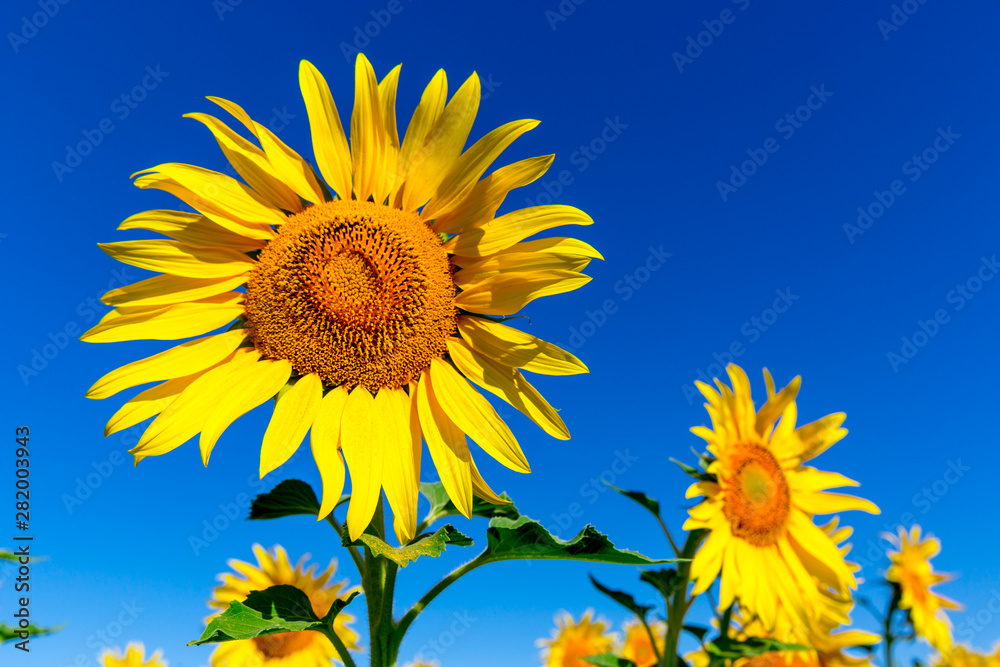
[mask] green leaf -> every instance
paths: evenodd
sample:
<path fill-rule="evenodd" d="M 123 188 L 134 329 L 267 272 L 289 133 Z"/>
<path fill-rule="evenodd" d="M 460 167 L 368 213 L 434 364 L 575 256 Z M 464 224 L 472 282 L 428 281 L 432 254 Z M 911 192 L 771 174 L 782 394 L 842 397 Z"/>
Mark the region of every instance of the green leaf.
<path fill-rule="evenodd" d="M 652 610 L 651 606 L 642 605 L 636 602 L 633 596 L 624 592 L 611 589 L 598 582 L 592 575 L 589 575 L 592 583 L 597 589 L 621 605 L 641 619 L 645 619 L 648 613 Z"/>
<path fill-rule="evenodd" d="M 448 523 L 433 534 L 425 534 L 417 537 L 417 539 L 402 547 L 393 547 L 376 536 L 369 533 L 363 533 L 355 544 L 362 543 L 369 548 L 374 555 L 386 558 L 405 568 L 409 563 L 422 556 L 438 557 L 444 550 L 447 545 L 468 546 L 473 544 L 472 539 L 464 535 Z"/>
<path fill-rule="evenodd" d="M 687 631 L 696 637 L 699 641 L 704 642 L 704 639 L 710 629 L 705 627 L 700 626 L 688 625 L 684 625 L 683 630 Z"/>
<path fill-rule="evenodd" d="M 357 590 L 344 600 L 337 600 L 323 619 L 317 618 L 307 594 L 292 585 L 277 585 L 264 590 L 251 592 L 243 602 L 233 600 L 224 612 L 211 620 L 200 638 L 187 644 L 192 645 L 249 639 L 285 632 L 314 630 L 321 631 L 331 627 L 337 614 L 358 595 Z"/>
<path fill-rule="evenodd" d="M 672 568 L 664 568 L 659 570 L 643 570 L 640 576 L 640 580 L 651 585 L 658 590 L 665 599 L 669 599 L 677 587 L 683 583 L 678 576 L 676 570 Z"/>
<path fill-rule="evenodd" d="M 716 476 L 696 469 L 674 458 L 670 458 L 670 461 L 676 464 L 687 474 L 699 481 L 717 482 Z"/>
<path fill-rule="evenodd" d="M 650 565 L 675 561 L 671 560 L 654 560 L 636 552 L 616 549 L 611 541 L 589 524 L 568 542 L 553 536 L 539 523 L 523 515 L 516 520 L 500 517 L 492 519 L 487 531 L 488 545 L 482 556 L 486 561 L 498 561 L 528 559 L 548 559 L 575 560 L 632 565 Z"/>
<path fill-rule="evenodd" d="M 739 658 L 759 656 L 764 653 L 775 651 L 809 651 L 811 648 L 801 645 L 782 642 L 769 638 L 750 637 L 744 640 L 736 640 L 726 637 L 721 637 L 706 644 L 705 648 L 709 655 L 721 660 L 735 660 Z"/>
<path fill-rule="evenodd" d="M 309 484 L 296 479 L 289 479 L 281 482 L 269 492 L 259 495 L 252 501 L 249 518 L 253 520 L 273 519 L 295 515 L 309 515 L 316 516 L 319 512 L 320 506 L 315 493 Z"/>
<path fill-rule="evenodd" d="M 631 499 L 641 505 L 656 517 L 660 519 L 660 506 L 658 501 L 647 496 L 643 493 L 638 491 L 628 491 L 606 483 L 607 486 Z"/>
<path fill-rule="evenodd" d="M 30 625 L 26 628 L 17 628 L 9 626 L 5 624 L 0 624 L 0 643 L 23 638 L 20 633 L 27 632 L 30 639 L 55 632 L 61 628 L 40 628 L 34 625 Z"/>
<path fill-rule="evenodd" d="M 461 515 L 461 513 L 450 499 L 442 483 L 420 483 L 420 492 L 430 501 L 430 508 L 424 521 L 429 526 L 435 521 L 446 516 Z M 515 519 L 520 515 L 514 504 L 495 505 L 477 497 L 473 497 L 472 515 L 487 518 L 504 517 Z M 511 499 L 504 493 L 499 496 L 507 501 Z"/>
<path fill-rule="evenodd" d="M 9 551 L 0 549 L 0 560 L 17 561 L 17 556 Z"/>
<path fill-rule="evenodd" d="M 599 655 L 583 658 L 583 660 L 599 667 L 636 667 L 635 663 L 624 658 L 618 657 L 610 653 L 606 653 Z"/>

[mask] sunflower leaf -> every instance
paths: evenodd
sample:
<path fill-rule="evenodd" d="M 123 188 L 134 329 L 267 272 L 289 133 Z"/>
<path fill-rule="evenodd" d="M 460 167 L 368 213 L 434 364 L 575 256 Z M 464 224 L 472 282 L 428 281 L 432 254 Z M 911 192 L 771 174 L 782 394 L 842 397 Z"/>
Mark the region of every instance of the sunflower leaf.
<path fill-rule="evenodd" d="M 629 498 L 641 505 L 656 517 L 660 519 L 660 506 L 658 501 L 645 495 L 644 493 L 637 491 L 631 491 L 625 490 L 608 483 L 605 483 L 608 487 Z"/>
<path fill-rule="evenodd" d="M 674 562 L 673 559 L 659 560 L 651 559 L 637 552 L 616 549 L 609 539 L 589 524 L 575 536 L 567 541 L 555 537 L 539 523 L 522 515 L 516 520 L 500 517 L 492 519 L 487 532 L 488 546 L 480 557 L 488 562 L 529 559 L 546 559 L 575 560 L 632 565 L 647 565 Z"/>
<path fill-rule="evenodd" d="M 716 476 L 703 472 L 676 459 L 670 457 L 670 461 L 679 466 L 685 473 L 699 481 L 708 482 L 717 482 Z M 702 465 L 705 465 L 703 458 Z"/>
<path fill-rule="evenodd" d="M 448 545 L 469 546 L 473 544 L 472 539 L 461 533 L 448 523 L 433 534 L 423 534 L 405 546 L 397 547 L 392 546 L 371 533 L 363 533 L 353 545 L 363 544 L 376 556 L 384 557 L 405 568 L 409 563 L 422 556 L 440 556 Z"/>
<path fill-rule="evenodd" d="M 316 494 L 310 485 L 297 479 L 288 479 L 282 481 L 270 491 L 259 495 L 253 500 L 251 505 L 249 519 L 254 520 L 274 519 L 294 515 L 317 515 L 320 509 Z"/>
<path fill-rule="evenodd" d="M 655 588 L 662 594 L 664 598 L 669 600 L 676 588 L 682 583 L 675 569 L 671 568 L 664 568 L 657 570 L 643 570 L 640 576 L 640 580 L 651 585 Z"/>
<path fill-rule="evenodd" d="M 307 595 L 295 586 L 277 585 L 262 591 L 252 591 L 243 602 L 233 600 L 224 612 L 211 620 L 200 638 L 187 644 L 192 645 L 250 639 L 279 633 L 311 630 L 318 631 L 330 627 L 337 614 L 358 595 L 357 590 L 343 600 L 338 600 L 331 608 L 330 612 L 322 620 L 317 616 Z"/>
<path fill-rule="evenodd" d="M 34 625 L 29 625 L 25 628 L 17 628 L 4 624 L 0 624 L 0 643 L 2 643 L 16 639 L 27 639 L 52 633 L 60 628 L 41 628 Z"/>
<path fill-rule="evenodd" d="M 744 640 L 737 640 L 727 637 L 721 637 L 704 645 L 712 662 L 735 660 L 740 658 L 758 656 L 768 652 L 777 651 L 807 651 L 811 648 L 802 645 L 782 642 L 769 638 L 749 637 Z"/>
<path fill-rule="evenodd" d="M 598 581 L 591 575 L 589 575 L 592 583 L 597 590 L 603 593 L 641 619 L 645 620 L 648 613 L 652 610 L 652 606 L 642 605 L 637 602 L 632 595 L 624 592 L 611 589 L 605 586 Z"/>
<path fill-rule="evenodd" d="M 586 662 L 590 663 L 599 667 L 636 667 L 635 663 L 627 659 L 616 656 L 610 653 L 607 653 L 583 658 L 582 659 Z"/>
<path fill-rule="evenodd" d="M 442 483 L 420 483 L 420 492 L 431 504 L 424 522 L 428 527 L 435 521 L 446 516 L 461 515 L 459 510 L 450 499 Z M 473 497 L 472 515 L 488 518 L 500 517 L 517 518 L 520 514 L 512 502 L 502 505 L 495 505 L 477 497 Z M 504 492 L 500 497 L 506 500 L 511 500 Z"/>
<path fill-rule="evenodd" d="M 17 557 L 13 553 L 6 550 L 0 549 L 0 560 L 17 561 Z"/>

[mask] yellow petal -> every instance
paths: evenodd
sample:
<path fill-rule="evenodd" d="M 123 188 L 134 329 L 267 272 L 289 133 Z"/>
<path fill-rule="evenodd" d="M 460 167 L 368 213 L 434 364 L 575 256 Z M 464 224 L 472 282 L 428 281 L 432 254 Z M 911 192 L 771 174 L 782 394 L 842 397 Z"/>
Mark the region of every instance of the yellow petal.
<path fill-rule="evenodd" d="M 480 498 L 495 505 L 505 505 L 512 504 L 512 501 L 503 498 L 496 494 L 489 486 L 482 477 L 477 468 L 474 460 L 470 459 L 472 479 L 473 493 Z"/>
<path fill-rule="evenodd" d="M 508 315 L 516 313 L 536 298 L 572 291 L 590 282 L 592 277 L 569 271 L 555 270 L 544 270 L 527 273 L 503 273 L 483 281 L 456 295 L 454 302 L 457 307 L 475 313 L 490 315 Z"/>
<path fill-rule="evenodd" d="M 506 365 L 541 374 L 552 375 L 569 375 L 589 372 L 587 367 L 573 355 L 552 344 L 509 326 L 483 318 L 462 315 L 457 318 L 458 329 L 462 336 L 477 351 Z"/>
<path fill-rule="evenodd" d="M 381 201 L 391 201 L 395 188 L 400 147 L 397 128 L 395 107 L 398 83 L 401 66 L 397 65 L 378 85 L 378 94 L 380 99 L 383 128 L 383 159 L 380 171 L 380 193 L 385 193 L 385 197 Z"/>
<path fill-rule="evenodd" d="M 402 207 L 402 189 L 404 178 L 415 158 L 423 162 L 424 148 L 429 134 L 443 113 L 447 99 L 447 80 L 444 70 L 439 70 L 422 93 L 421 99 L 412 116 L 401 145 L 394 188 L 396 192 L 394 207 Z"/>
<path fill-rule="evenodd" d="M 111 257 L 123 263 L 152 271 L 193 278 L 220 278 L 244 275 L 252 269 L 256 262 L 244 253 L 224 248 L 199 248 L 176 241 L 156 239 L 157 240 L 139 240 L 110 243 L 99 243 L 98 246 Z"/>
<path fill-rule="evenodd" d="M 479 283 L 503 273 L 515 274 L 539 271 L 560 271 L 581 272 L 591 262 L 590 258 L 570 255 L 562 255 L 544 252 L 525 253 L 504 251 L 471 264 L 455 273 L 453 277 L 456 285 L 464 290 L 471 289 Z"/>
<path fill-rule="evenodd" d="M 310 164 L 289 147 L 267 128 L 251 119 L 243 109 L 234 103 L 220 98 L 209 97 L 206 98 L 222 107 L 247 127 L 259 141 L 262 149 L 280 179 L 298 195 L 307 201 L 315 203 L 325 201 L 323 190 Z"/>
<path fill-rule="evenodd" d="M 460 88 L 449 102 L 433 126 L 426 133 L 425 140 L 415 147 L 407 165 L 407 170 L 402 191 L 402 209 L 412 212 L 427 203 L 461 154 L 469 134 L 477 112 L 480 100 L 480 80 L 474 72 Z"/>
<path fill-rule="evenodd" d="M 262 151 L 229 128 L 225 123 L 210 115 L 199 113 L 188 113 L 183 116 L 194 119 L 204 124 L 212 133 L 226 157 L 233 167 L 253 190 L 259 194 L 269 205 L 294 213 L 303 211 L 301 200 L 280 178 Z"/>
<path fill-rule="evenodd" d="M 434 196 L 421 212 L 421 219 L 432 220 L 459 207 L 470 194 L 476 184 L 495 159 L 517 138 L 540 123 L 536 120 L 518 120 L 506 124 L 491 131 L 474 144 L 457 159 L 436 190 Z"/>
<path fill-rule="evenodd" d="M 831 514 L 851 510 L 859 510 L 874 514 L 880 514 L 879 508 L 872 502 L 861 498 L 845 494 L 825 492 L 808 492 L 795 495 L 794 504 L 807 513 L 812 515 L 821 514 Z"/>
<path fill-rule="evenodd" d="M 204 373 L 188 385 L 159 415 L 146 430 L 137 445 L 129 452 L 134 454 L 136 463 L 146 457 L 166 453 L 185 443 L 200 431 L 215 407 L 221 394 L 231 387 L 231 378 L 246 368 L 251 368 L 261 355 L 252 348 L 240 348 L 220 364 Z"/>
<path fill-rule="evenodd" d="M 262 478 L 286 462 L 298 449 L 317 416 L 323 396 L 323 383 L 317 374 L 309 374 L 302 377 L 278 399 L 262 442 L 259 473 Z"/>
<path fill-rule="evenodd" d="M 432 228 L 436 233 L 456 233 L 484 225 L 491 220 L 511 190 L 530 184 L 547 171 L 554 159 L 555 155 L 546 155 L 522 160 L 498 169 L 486 177 L 477 182 L 462 202 L 450 211 L 436 215 Z"/>
<path fill-rule="evenodd" d="M 345 405 L 341 423 L 340 438 L 341 447 L 351 476 L 352 492 L 346 520 L 351 541 L 358 539 L 370 523 L 376 509 L 381 493 L 385 451 L 392 433 L 392 426 L 387 423 L 385 400 L 377 401 L 364 387 L 357 387 L 350 394 Z"/>
<path fill-rule="evenodd" d="M 230 291 L 246 283 L 246 276 L 240 276 L 202 279 L 170 275 L 158 275 L 148 279 L 109 291 L 101 298 L 102 302 L 110 306 L 145 307 L 166 305 L 198 300 Z"/>
<path fill-rule="evenodd" d="M 249 332 L 244 328 L 186 342 L 169 350 L 119 368 L 100 378 L 87 392 L 86 397 L 94 399 L 102 399 L 128 388 L 151 382 L 176 378 L 196 373 L 216 364 L 232 353 L 243 341 Z"/>
<path fill-rule="evenodd" d="M 419 493 L 417 474 L 414 467 L 413 446 L 410 418 L 411 412 L 410 398 L 402 388 L 381 388 L 375 398 L 375 409 L 381 415 L 382 427 L 382 438 L 380 446 L 384 448 L 382 483 L 389 504 L 392 509 L 397 538 L 402 545 L 414 537 L 417 523 L 417 505 Z"/>
<path fill-rule="evenodd" d="M 209 370 L 207 369 L 188 376 L 172 379 L 141 392 L 122 406 L 109 420 L 105 428 L 104 436 L 107 436 L 135 425 L 165 410 L 181 392 L 196 379 Z"/>
<path fill-rule="evenodd" d="M 356 59 L 355 74 L 355 102 L 351 123 L 351 153 L 354 178 L 354 192 L 357 199 L 363 201 L 373 194 L 375 203 L 382 203 L 389 192 L 381 192 L 382 182 L 381 165 L 384 152 L 385 139 L 377 81 L 371 65 L 363 54 L 358 54 Z"/>
<path fill-rule="evenodd" d="M 323 484 L 323 496 L 320 510 L 317 520 L 325 518 L 335 508 L 342 494 L 345 483 L 345 468 L 340 450 L 341 428 L 342 419 L 349 392 L 341 385 L 330 390 L 322 400 L 311 431 L 311 446 L 313 455 L 319 469 Z"/>
<path fill-rule="evenodd" d="M 594 222 L 586 213 L 574 207 L 562 205 L 546 205 L 520 209 L 493 219 L 480 227 L 467 230 L 448 240 L 443 246 L 452 254 L 467 257 L 483 257 L 497 253 L 539 232 L 558 226 L 572 224 L 589 225 Z"/>
<path fill-rule="evenodd" d="M 314 151 L 318 168 L 329 185 L 342 199 L 351 199 L 352 169 L 350 151 L 338 111 L 326 80 L 312 64 L 304 60 L 300 63 L 299 76 L 300 85 L 308 114 Z"/>
<path fill-rule="evenodd" d="M 263 227 L 282 224 L 286 218 L 280 211 L 264 202 L 262 198 L 247 186 L 224 174 L 190 165 L 178 163 L 166 163 L 136 173 L 144 175 L 134 181 L 140 188 L 151 175 L 172 181 L 192 195 L 191 200 L 181 197 L 191 206 L 224 227 L 240 233 L 241 229 L 233 229 L 233 223 L 250 231 L 255 229 L 254 225 Z"/>
<path fill-rule="evenodd" d="M 160 233 L 191 246 L 213 248 L 226 248 L 242 252 L 246 252 L 263 248 L 265 242 L 261 239 L 252 239 L 233 232 L 213 222 L 204 216 L 194 213 L 166 210 L 152 210 L 139 213 L 129 217 L 118 226 L 118 230 L 143 229 Z"/>
<path fill-rule="evenodd" d="M 464 340 L 450 337 L 447 342 L 451 359 L 465 376 L 486 390 L 503 399 L 537 424 L 549 434 L 556 438 L 565 440 L 570 438 L 569 431 L 558 414 L 532 385 L 526 381 L 518 370 L 501 364 L 474 351 Z"/>
<path fill-rule="evenodd" d="M 244 313 L 243 299 L 245 295 L 237 292 L 229 292 L 191 302 L 157 307 L 119 308 L 103 318 L 100 323 L 83 334 L 79 339 L 90 342 L 115 342 L 144 339 L 171 340 L 201 335 L 230 322 Z"/>
<path fill-rule="evenodd" d="M 453 423 L 438 404 L 433 394 L 429 374 L 425 373 L 418 384 L 416 397 L 421 428 L 436 469 L 443 485 L 453 503 L 464 516 L 471 519 L 473 489 L 471 472 L 472 468 L 471 457 L 464 432 Z"/>
<path fill-rule="evenodd" d="M 203 463 L 207 466 L 210 455 L 219 437 L 238 418 L 275 396 L 291 375 L 292 365 L 286 360 L 262 360 L 242 370 L 230 378 L 231 384 L 227 391 L 221 393 L 202 429 L 199 441 Z"/>
<path fill-rule="evenodd" d="M 430 374 L 433 393 L 437 402 L 451 421 L 471 437 L 488 453 L 508 468 L 523 473 L 530 472 L 530 467 L 519 445 L 507 426 L 486 399 L 469 385 L 468 381 L 449 364 L 440 358 L 431 360 Z"/>

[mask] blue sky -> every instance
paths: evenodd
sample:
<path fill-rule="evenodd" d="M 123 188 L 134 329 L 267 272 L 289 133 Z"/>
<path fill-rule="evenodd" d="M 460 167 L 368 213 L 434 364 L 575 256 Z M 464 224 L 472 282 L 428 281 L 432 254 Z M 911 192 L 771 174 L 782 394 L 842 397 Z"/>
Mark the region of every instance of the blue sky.
<path fill-rule="evenodd" d="M 985 2 L 845 2 L 776 7 L 754 0 L 679 3 L 539 2 L 489 4 L 408 0 L 268 5 L 259 0 L 153 3 L 12 0 L 0 12 L 2 75 L 7 98 L 2 174 L 8 209 L 0 228 L 0 271 L 9 290 L 3 353 L 4 426 L 12 442 L 17 424 L 32 427 L 32 548 L 49 558 L 32 570 L 32 614 L 40 624 L 66 624 L 57 636 L 33 641 L 30 657 L 4 646 L 4 664 L 93 665 L 102 632 L 164 648 L 173 667 L 205 665 L 210 651 L 182 646 L 198 634 L 214 578 L 229 557 L 250 558 L 250 545 L 283 543 L 294 556 L 309 551 L 321 562 L 344 555 L 331 531 L 304 517 L 260 524 L 226 518 L 251 496 L 286 477 L 320 482 L 307 449 L 263 482 L 257 481 L 257 448 L 269 411 L 257 410 L 227 430 L 206 470 L 193 443 L 133 469 L 125 455 L 138 431 L 102 438 L 103 425 L 123 399 L 89 401 L 82 396 L 90 383 L 114 367 L 163 349 L 163 343 L 85 344 L 75 339 L 107 310 L 97 302 L 107 289 L 145 277 L 108 259 L 94 243 L 131 238 L 113 229 L 139 210 L 174 206 L 169 196 L 132 187 L 128 174 L 170 160 L 223 169 L 223 157 L 206 129 L 181 114 L 213 111 L 206 94 L 234 100 L 309 157 L 309 128 L 297 83 L 298 61 L 309 58 L 326 76 L 343 113 L 351 106 L 354 49 L 362 48 L 380 75 L 402 61 L 398 116 L 407 119 L 432 73 L 443 67 L 455 85 L 476 70 L 486 93 L 472 138 L 510 120 L 533 117 L 543 122 L 505 154 L 506 160 L 556 153 L 551 172 L 509 199 L 506 208 L 555 202 L 584 208 L 597 224 L 571 231 L 603 251 L 586 288 L 529 306 L 530 332 L 569 347 L 591 367 L 589 376 L 537 378 L 536 384 L 562 413 L 574 439 L 556 442 L 515 413 L 509 420 L 533 466 L 531 476 L 519 476 L 480 456 L 484 476 L 565 538 L 592 522 L 621 545 L 664 557 L 667 548 L 641 510 L 593 483 L 600 478 L 659 497 L 674 531 L 683 523 L 685 478 L 667 458 L 687 458 L 700 441 L 687 431 L 708 418 L 689 386 L 733 357 L 764 393 L 759 369 L 767 365 L 781 384 L 801 373 L 800 421 L 845 410 L 850 435 L 816 462 L 862 482 L 861 493 L 881 505 L 883 516 L 849 515 L 857 559 L 870 583 L 885 566 L 878 532 L 916 520 L 945 543 L 936 566 L 962 576 L 941 590 L 967 605 L 954 619 L 960 636 L 984 650 L 1000 639 L 1000 575 L 995 554 L 997 327 L 1000 321 L 998 201 L 997 5 Z M 585 574 L 638 590 L 637 572 L 627 567 L 511 563 L 479 570 L 442 595 L 415 625 L 401 653 L 405 658 L 438 641 L 443 665 L 532 665 L 555 612 L 596 607 L 618 623 L 624 615 L 590 588 Z M 407 605 L 469 554 L 453 548 L 444 557 L 407 569 L 399 579 L 398 605 Z M 10 621 L 14 594 L 9 574 L 0 590 L 0 619 Z M 224 526 L 205 548 L 192 548 L 191 537 L 205 537 L 206 523 Z M 458 520 L 457 528 L 482 541 L 485 524 Z M 884 592 L 869 583 L 861 590 L 881 602 Z M 347 558 L 340 572 L 358 581 Z"/>

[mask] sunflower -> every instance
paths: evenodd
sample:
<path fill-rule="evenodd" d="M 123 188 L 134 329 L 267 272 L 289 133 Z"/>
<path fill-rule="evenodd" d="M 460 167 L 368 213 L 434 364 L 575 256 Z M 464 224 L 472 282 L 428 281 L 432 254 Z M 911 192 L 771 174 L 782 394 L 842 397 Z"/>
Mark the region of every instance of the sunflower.
<path fill-rule="evenodd" d="M 588 371 L 571 353 L 501 322 L 537 298 L 577 289 L 591 279 L 580 272 L 600 253 L 586 243 L 565 236 L 524 240 L 559 225 L 593 223 L 586 213 L 566 205 L 535 206 L 494 216 L 509 192 L 540 177 L 552 163 L 553 155 L 520 160 L 483 176 L 500 152 L 538 121 L 518 120 L 492 130 L 463 152 L 480 101 L 480 82 L 473 73 L 448 102 L 446 73 L 438 71 L 424 91 L 403 138 L 398 137 L 395 106 L 399 66 L 378 82 L 368 59 L 357 56 L 355 99 L 348 140 L 326 80 L 305 60 L 298 71 L 319 171 L 233 102 L 209 97 L 248 129 L 259 146 L 208 114 L 188 114 L 209 128 L 243 183 L 222 173 L 171 162 L 140 172 L 135 185 L 170 192 L 198 212 L 152 210 L 129 217 L 119 229 L 146 229 L 171 238 L 99 244 L 114 259 L 162 274 L 107 293 L 102 300 L 115 308 L 80 338 L 93 342 L 200 337 L 106 374 L 88 390 L 89 398 L 105 398 L 127 388 L 160 381 L 130 400 L 108 421 L 106 435 L 156 416 L 132 451 L 137 461 L 171 451 L 198 434 L 204 464 L 221 434 L 235 419 L 272 398 L 277 398 L 261 447 L 261 477 L 290 459 L 311 427 L 311 448 L 323 481 L 321 519 L 338 504 L 349 468 L 352 488 L 346 523 L 354 540 L 370 522 L 384 488 L 399 541 L 410 540 L 415 532 L 422 435 L 447 492 L 463 514 L 471 517 L 472 497 L 501 502 L 478 474 L 466 436 L 507 468 L 527 473 L 530 467 L 514 435 L 474 384 L 510 403 L 556 439 L 570 438 L 563 420 L 521 373 L 569 375 Z"/>
<path fill-rule="evenodd" d="M 577 623 L 569 612 L 562 612 L 555 617 L 556 626 L 550 639 L 539 639 L 536 644 L 543 649 L 541 653 L 542 663 L 547 667 L 592 667 L 583 658 L 610 652 L 614 649 L 618 637 L 609 631 L 609 623 L 602 618 L 593 618 L 594 611 L 588 608 Z"/>
<path fill-rule="evenodd" d="M 979 653 L 963 646 L 954 646 L 949 650 L 932 658 L 931 663 L 934 667 L 1000 667 L 1000 646 L 993 653 L 988 655 Z"/>
<path fill-rule="evenodd" d="M 124 654 L 117 650 L 105 650 L 99 659 L 102 667 L 168 667 L 168 662 L 162 659 L 162 652 L 158 649 L 146 662 L 144 645 L 139 642 L 133 642 L 128 645 Z"/>
<path fill-rule="evenodd" d="M 658 664 L 657 653 L 662 656 L 665 646 L 667 626 L 662 620 L 651 624 L 650 629 L 656 640 L 656 651 L 644 625 L 635 618 L 626 622 L 623 626 L 624 637 L 621 655 L 632 662 L 638 667 L 653 667 Z"/>
<path fill-rule="evenodd" d="M 242 601 L 253 591 L 277 585 L 293 585 L 307 595 L 317 616 L 323 617 L 337 599 L 342 599 L 354 591 L 345 589 L 347 582 L 329 582 L 336 572 L 336 560 L 332 560 L 328 568 L 320 573 L 314 573 L 315 565 L 305 566 L 308 556 L 303 556 L 293 568 L 284 548 L 275 545 L 270 553 L 259 544 L 252 547 L 257 560 L 257 565 L 233 559 L 227 563 L 237 574 L 229 572 L 218 575 L 221 584 L 215 589 L 208 606 L 224 611 L 232 600 Z M 211 667 L 329 667 L 331 659 L 340 662 L 337 652 L 328 638 L 317 632 L 304 631 L 270 635 L 249 640 L 240 640 L 221 643 L 212 655 Z M 348 650 L 359 650 L 358 635 L 349 625 L 355 620 L 351 614 L 342 611 L 335 617 L 334 630 Z"/>
<path fill-rule="evenodd" d="M 847 434 L 840 426 L 846 416 L 838 412 L 796 429 L 796 398 L 800 383 L 798 376 L 778 393 L 770 374 L 764 370 L 769 400 L 756 412 L 747 375 L 740 367 L 730 364 L 727 369 L 733 389 L 716 379 L 718 391 L 701 382 L 696 383 L 705 397 L 714 428 L 699 426 L 690 430 L 706 441 L 709 458 L 705 477 L 687 490 L 687 498 L 703 496 L 703 501 L 690 509 L 684 530 L 706 529 L 710 531 L 691 564 L 691 577 L 696 580 L 694 595 L 705 591 L 721 572 L 719 611 L 729 608 L 736 599 L 768 629 L 774 629 L 780 604 L 803 623 L 809 625 L 821 607 L 824 589 L 845 597 L 857 585 L 853 571 L 831 536 L 813 522 L 813 515 L 856 509 L 878 514 L 878 508 L 868 500 L 823 491 L 829 488 L 858 485 L 846 477 L 803 465 Z"/>
<path fill-rule="evenodd" d="M 902 526 L 898 530 L 898 535 L 882 534 L 899 550 L 887 552 L 892 564 L 886 573 L 886 579 L 898 585 L 900 590 L 899 608 L 907 610 L 916 634 L 924 638 L 939 651 L 946 652 L 952 647 L 951 624 L 944 610 L 961 610 L 960 605 L 931 591 L 931 587 L 939 583 L 949 581 L 951 577 L 934 571 L 929 560 L 940 552 L 940 541 L 929 534 L 921 540 L 921 527 L 915 524 L 908 533 Z"/>

